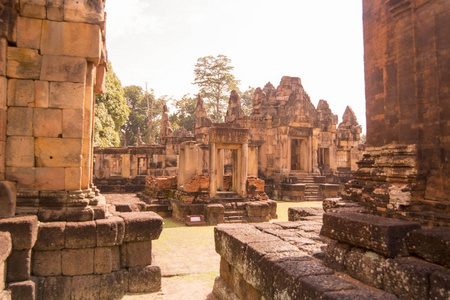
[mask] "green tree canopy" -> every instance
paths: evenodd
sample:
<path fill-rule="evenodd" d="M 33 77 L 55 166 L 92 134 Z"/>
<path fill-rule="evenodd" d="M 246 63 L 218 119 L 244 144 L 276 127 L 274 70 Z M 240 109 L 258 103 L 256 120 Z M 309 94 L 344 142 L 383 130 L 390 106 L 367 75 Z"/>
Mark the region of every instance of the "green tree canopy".
<path fill-rule="evenodd" d="M 211 56 L 202 57 L 198 59 L 194 69 L 195 79 L 193 83 L 194 84 L 198 85 L 205 101 L 205 103 L 213 121 L 218 122 L 222 122 L 227 106 L 227 100 L 232 89 L 238 90 L 237 86 L 239 82 L 231 72 L 233 71 L 234 67 L 230 65 L 231 61 L 226 55 L 219 55 L 215 57 Z"/>
<path fill-rule="evenodd" d="M 176 99 L 174 104 L 176 111 L 170 115 L 170 121 L 172 126 L 175 130 L 179 127 L 184 127 L 188 131 L 194 132 L 195 121 L 196 117 L 196 111 L 197 101 L 196 97 L 191 97 L 188 93 L 182 97 L 181 101 Z"/>
<path fill-rule="evenodd" d="M 129 111 L 120 80 L 114 72 L 111 64 L 108 60 L 106 78 L 106 90 L 104 94 L 96 96 L 95 101 L 94 133 L 94 146 L 103 147 L 116 147 L 120 146 L 120 128 L 126 121 L 129 115 Z"/>
<path fill-rule="evenodd" d="M 138 137 L 138 128 L 140 129 L 141 137 L 144 143 L 149 144 L 154 143 L 158 140 L 159 136 L 160 119 L 162 111 L 162 107 L 167 100 L 167 95 L 155 100 L 154 92 L 152 88 L 149 92 L 143 90 L 141 86 L 131 85 L 124 88 L 124 94 L 128 105 L 130 109 L 130 114 L 126 122 L 122 127 L 123 135 L 123 144 L 130 146 L 131 145 L 136 145 Z"/>

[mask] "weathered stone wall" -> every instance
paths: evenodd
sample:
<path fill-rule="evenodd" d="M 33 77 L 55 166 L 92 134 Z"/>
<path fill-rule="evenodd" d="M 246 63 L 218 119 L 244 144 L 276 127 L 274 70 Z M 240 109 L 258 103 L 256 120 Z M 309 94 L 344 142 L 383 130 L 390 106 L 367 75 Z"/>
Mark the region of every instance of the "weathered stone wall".
<path fill-rule="evenodd" d="M 450 226 L 450 167 L 449 163 L 450 143 L 449 135 L 450 120 L 447 108 L 450 104 L 450 76 L 447 70 L 450 65 L 450 37 L 449 33 L 450 1 L 386 1 L 364 1 L 364 27 L 367 127 L 367 150 L 352 181 L 348 185 L 342 197 L 360 202 L 370 209 L 373 213 L 416 220 L 424 224 L 435 226 Z"/>
<path fill-rule="evenodd" d="M 11 294 L 11 300 L 28 299 L 119 299 L 126 293 L 151 292 L 161 290 L 161 273 L 159 267 L 152 265 L 151 241 L 158 238 L 162 230 L 162 218 L 152 212 L 144 213 L 122 213 L 112 217 L 88 222 L 38 222 L 36 215 L 0 219 L 0 287 L 0 296 Z M 8 291 L 4 291 L 6 282 Z"/>
<path fill-rule="evenodd" d="M 94 148 L 94 184 L 103 192 L 136 192 L 143 191 L 145 187 L 145 180 L 146 176 L 152 176 L 175 175 L 178 170 L 178 152 L 171 154 L 164 145 L 153 145 L 151 146 L 128 147 L 118 148 Z"/>
<path fill-rule="evenodd" d="M 418 175 L 424 183 L 424 195 L 427 199 L 449 201 L 450 179 L 449 153 L 450 149 L 449 131 L 450 125 L 448 108 L 450 104 L 450 75 L 448 71 L 450 64 L 449 44 L 450 38 L 449 30 L 450 6 L 449 1 L 433 0 L 429 1 L 415 0 L 389 1 L 378 0 L 374 1 L 364 1 L 364 26 L 367 128 L 367 146 L 378 147 L 391 144 L 417 145 L 417 163 Z"/>
<path fill-rule="evenodd" d="M 94 213 L 87 206 L 90 200 L 85 198 L 93 196 L 91 188 L 92 164 L 92 142 L 94 93 L 103 91 L 105 65 L 106 63 L 104 1 L 60 1 L 14 0 L 5 2 L 1 5 L 0 46 L 0 179 L 16 182 L 18 191 L 17 207 L 19 213 L 39 214 L 40 220 L 65 219 L 68 214 L 79 213 L 81 219 L 92 219 Z M 43 201 L 40 193 L 48 194 L 58 190 L 59 195 L 50 203 Z M 39 212 L 45 206 L 45 212 Z"/>

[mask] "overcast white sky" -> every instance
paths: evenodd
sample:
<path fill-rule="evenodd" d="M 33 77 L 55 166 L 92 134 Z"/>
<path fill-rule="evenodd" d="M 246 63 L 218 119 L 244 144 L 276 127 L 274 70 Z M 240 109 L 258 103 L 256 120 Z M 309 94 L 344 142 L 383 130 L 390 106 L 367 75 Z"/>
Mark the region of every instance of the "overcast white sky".
<path fill-rule="evenodd" d="M 246 90 L 248 86 L 263 87 L 269 80 L 277 88 L 282 76 L 301 77 L 304 88 L 316 106 L 320 99 L 327 100 L 333 112 L 338 115 L 340 123 L 346 106 L 351 105 L 365 133 L 365 107 L 361 0 L 270 0 L 126 0 L 107 0 L 106 4 L 107 18 L 107 48 L 110 61 L 123 86 L 134 84 L 144 87 L 146 81 L 158 97 L 164 95 L 180 98 L 186 93 L 197 94 L 198 88 L 191 84 L 194 79 L 194 65 L 199 57 L 222 54 L 231 58 L 235 77 L 241 81 L 241 91 Z"/>

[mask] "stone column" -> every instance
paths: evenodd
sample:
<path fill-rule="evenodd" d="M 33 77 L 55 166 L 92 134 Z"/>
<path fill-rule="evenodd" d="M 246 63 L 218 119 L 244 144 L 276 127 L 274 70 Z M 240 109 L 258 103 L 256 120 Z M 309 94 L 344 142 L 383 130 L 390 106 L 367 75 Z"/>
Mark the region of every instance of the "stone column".
<path fill-rule="evenodd" d="M 224 149 L 218 149 L 218 172 L 217 176 L 218 184 L 218 188 L 223 191 L 224 170 Z"/>
<path fill-rule="evenodd" d="M 92 177 L 92 144 L 94 89 L 94 82 L 105 82 L 96 71 L 97 67 L 106 64 L 106 53 L 104 49 L 104 1 L 93 0 L 91 5 L 82 5 L 72 2 L 50 5 L 44 1 L 21 1 L 20 6 L 10 7 L 18 1 L 10 1 L 1 9 L 0 48 L 0 180 L 5 179 L 17 183 L 17 214 L 38 214 L 39 221 L 79 221 L 92 220 L 94 216 L 93 209 L 88 206 L 90 202 L 83 190 L 89 192 L 87 196 L 93 196 L 89 189 Z"/>
<path fill-rule="evenodd" d="M 210 150 L 209 148 L 210 154 L 210 164 L 209 168 L 210 182 L 210 197 L 214 197 L 216 195 L 217 191 L 217 181 L 216 158 L 216 144 L 214 143 L 210 143 Z"/>
<path fill-rule="evenodd" d="M 240 182 L 239 193 L 242 197 L 246 197 L 247 195 L 246 186 L 248 170 L 248 144 L 246 143 L 242 145 L 241 152 L 241 163 L 239 173 L 240 171 Z"/>

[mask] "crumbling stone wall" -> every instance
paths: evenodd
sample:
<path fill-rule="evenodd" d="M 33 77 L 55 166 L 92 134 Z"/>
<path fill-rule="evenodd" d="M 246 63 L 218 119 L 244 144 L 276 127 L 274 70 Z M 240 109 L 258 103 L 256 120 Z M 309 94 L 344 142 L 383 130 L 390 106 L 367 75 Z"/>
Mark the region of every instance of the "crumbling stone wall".
<path fill-rule="evenodd" d="M 349 184 L 345 197 L 365 204 L 375 213 L 412 219 L 432 225 L 450 225 L 450 199 L 449 130 L 450 126 L 448 110 L 450 103 L 448 66 L 450 61 L 448 22 L 450 15 L 450 3 L 446 1 L 387 1 L 364 1 L 364 29 L 367 125 L 367 151 L 355 175 L 355 180 Z"/>

